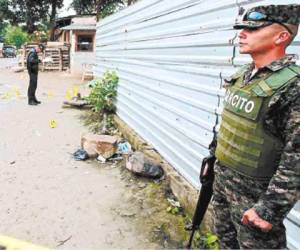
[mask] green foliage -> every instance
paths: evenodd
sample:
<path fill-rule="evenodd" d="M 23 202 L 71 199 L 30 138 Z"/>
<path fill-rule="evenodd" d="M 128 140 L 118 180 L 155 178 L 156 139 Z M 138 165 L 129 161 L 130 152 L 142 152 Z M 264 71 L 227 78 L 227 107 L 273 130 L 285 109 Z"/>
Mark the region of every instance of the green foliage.
<path fill-rule="evenodd" d="M 136 2 L 138 0 L 73 0 L 71 6 L 73 7 L 77 14 L 97 14 L 98 19 L 99 18 L 103 18 L 116 12 L 119 10 Z"/>
<path fill-rule="evenodd" d="M 218 242 L 218 237 L 215 235 L 209 232 L 207 233 L 203 236 L 202 235 L 201 239 L 206 250 L 207 249 L 217 250 L 219 249 Z"/>
<path fill-rule="evenodd" d="M 8 6 L 9 4 L 7 0 L 0 0 L 0 35 L 3 35 L 4 30 L 6 26 L 5 20 L 6 16 L 6 14 L 8 11 Z"/>
<path fill-rule="evenodd" d="M 33 42 L 37 42 L 46 41 L 48 37 L 48 33 L 45 31 L 41 29 L 34 31 L 33 33 L 29 35 L 29 41 Z"/>
<path fill-rule="evenodd" d="M 168 201 L 170 205 L 167 209 L 167 212 L 172 213 L 170 214 L 176 215 L 182 212 L 183 210 L 183 209 L 180 204 L 179 201 L 178 201 L 173 198 L 167 198 Z"/>
<path fill-rule="evenodd" d="M 70 5 L 73 7 L 77 14 L 97 14 L 97 16 L 105 16 L 105 13 L 109 13 L 112 11 L 114 11 L 116 6 L 120 4 L 120 5 L 124 5 L 123 4 L 122 0 L 73 0 L 72 4 Z"/>
<path fill-rule="evenodd" d="M 169 206 L 166 211 L 174 215 L 176 215 L 180 212 L 178 207 L 175 207 Z"/>
<path fill-rule="evenodd" d="M 90 93 L 87 99 L 92 106 L 93 106 L 93 110 L 96 112 L 114 112 L 116 108 L 115 105 L 115 101 L 117 94 L 117 86 L 119 78 L 118 77 L 115 72 L 112 72 L 106 71 L 103 76 L 102 79 L 97 79 L 93 81 L 93 85 Z"/>
<path fill-rule="evenodd" d="M 27 24 L 22 28 L 31 34 L 38 28 L 39 24 L 48 24 L 48 29 L 51 22 L 52 24 L 57 14 L 57 10 L 63 7 L 63 0 L 10 0 L 0 0 L 0 30 L 7 21 L 10 25 L 17 26 L 24 23 Z"/>
<path fill-rule="evenodd" d="M 20 46 L 29 41 L 29 37 L 27 33 L 21 30 L 23 29 L 19 28 L 21 27 L 11 26 L 10 25 L 6 27 L 5 32 L 4 38 L 5 40 L 5 44 L 15 45 L 18 48 L 20 48 Z"/>
<path fill-rule="evenodd" d="M 118 7 L 118 3 L 108 3 L 107 5 L 103 7 L 102 11 L 98 14 L 101 19 L 105 18 L 105 17 L 110 15 L 114 13 L 117 9 Z"/>

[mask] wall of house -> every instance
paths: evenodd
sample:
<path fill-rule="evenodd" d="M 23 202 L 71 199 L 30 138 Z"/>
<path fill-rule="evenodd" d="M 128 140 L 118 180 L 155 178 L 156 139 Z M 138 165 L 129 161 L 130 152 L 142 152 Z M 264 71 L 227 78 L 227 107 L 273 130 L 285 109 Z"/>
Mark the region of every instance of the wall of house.
<path fill-rule="evenodd" d="M 237 70 L 241 65 L 250 60 L 249 56 L 239 55 L 237 47 L 237 31 L 232 29 L 239 6 L 248 7 L 260 4 L 285 4 L 298 2 L 294 0 L 279 0 L 275 1 L 265 0 L 217 0 L 213 1 L 205 0 L 142 0 L 134 5 L 99 22 L 97 26 L 96 44 L 97 62 L 96 74 L 100 76 L 108 69 L 115 70 L 120 78 L 118 91 L 117 112 L 119 116 L 147 141 L 152 144 L 165 159 L 189 182 L 199 189 L 199 172 L 202 159 L 208 155 L 208 147 L 213 137 L 213 129 L 218 129 L 217 122 L 222 111 L 222 102 L 224 91 L 221 86 L 224 78 Z M 288 226 L 288 234 L 289 248 L 300 248 L 300 242 L 297 237 L 300 233 L 299 229 L 300 221 L 300 204 L 298 204 L 285 222 Z M 300 39 L 299 35 L 288 51 L 292 53 L 300 53 Z"/>
<path fill-rule="evenodd" d="M 72 31 L 71 34 L 71 39 L 70 64 L 70 68 L 71 74 L 76 76 L 81 76 L 83 72 L 84 64 L 95 64 L 96 62 L 95 41 L 95 34 L 94 37 L 94 43 L 93 51 L 76 51 L 77 35 L 80 34 L 93 34 L 96 32 L 92 31 Z"/>

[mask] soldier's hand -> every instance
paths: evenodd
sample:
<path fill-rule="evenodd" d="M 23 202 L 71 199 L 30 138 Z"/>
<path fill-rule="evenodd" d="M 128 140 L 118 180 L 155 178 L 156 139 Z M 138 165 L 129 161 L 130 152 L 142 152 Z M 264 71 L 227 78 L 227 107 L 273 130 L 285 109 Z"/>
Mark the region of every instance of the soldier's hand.
<path fill-rule="evenodd" d="M 262 231 L 267 232 L 271 230 L 272 228 L 272 224 L 267 221 L 266 221 L 259 217 L 259 216 L 253 208 L 252 208 L 248 210 L 243 214 L 243 216 L 241 220 L 242 224 L 247 225 L 252 225 L 261 229 Z"/>

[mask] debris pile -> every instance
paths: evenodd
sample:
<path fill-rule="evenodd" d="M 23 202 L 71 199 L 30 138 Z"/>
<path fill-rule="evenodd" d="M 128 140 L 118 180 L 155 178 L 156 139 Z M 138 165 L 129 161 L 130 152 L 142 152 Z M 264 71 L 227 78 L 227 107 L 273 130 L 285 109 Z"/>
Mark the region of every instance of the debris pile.
<path fill-rule="evenodd" d="M 81 148 L 85 150 L 88 154 L 90 158 L 95 158 L 99 155 L 105 159 L 107 159 L 111 157 L 116 153 L 117 149 L 117 145 L 118 139 L 116 136 L 104 135 L 100 135 L 89 133 L 85 134 L 83 134 L 81 138 Z"/>
<path fill-rule="evenodd" d="M 147 157 L 141 152 L 137 151 L 133 153 L 131 146 L 127 141 L 121 140 L 118 136 L 114 136 L 101 134 L 86 133 L 81 136 L 81 149 L 77 150 L 73 155 L 76 160 L 96 159 L 102 163 L 106 163 L 107 161 L 111 161 L 115 162 L 118 161 L 123 160 L 125 155 L 126 163 L 126 169 L 127 169 L 137 175 L 140 176 L 153 179 L 160 179 L 164 174 L 162 167 L 158 163 L 151 159 Z"/>

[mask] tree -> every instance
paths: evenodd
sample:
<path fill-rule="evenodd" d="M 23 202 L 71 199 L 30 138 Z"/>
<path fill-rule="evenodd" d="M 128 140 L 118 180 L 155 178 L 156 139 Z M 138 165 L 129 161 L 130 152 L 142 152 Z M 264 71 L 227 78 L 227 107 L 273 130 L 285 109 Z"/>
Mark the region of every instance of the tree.
<path fill-rule="evenodd" d="M 50 24 L 50 39 L 51 41 L 54 40 L 54 35 L 55 23 L 55 19 L 57 15 L 57 10 L 63 7 L 63 0 L 48 0 L 49 3 L 51 7 L 50 18 L 49 22 Z"/>
<path fill-rule="evenodd" d="M 1 35 L 4 31 L 4 29 L 6 25 L 5 21 L 6 17 L 6 13 L 10 10 L 8 8 L 9 4 L 7 0 L 0 0 L 0 33 Z"/>
<path fill-rule="evenodd" d="M 2 20 L 6 20 L 12 25 L 16 26 L 25 23 L 24 29 L 31 35 L 37 28 L 37 23 L 46 23 L 53 27 L 55 19 L 57 14 L 57 10 L 63 7 L 63 0 L 0 0 L 0 20 Z M 0 26 L 2 22 L 0 21 Z"/>
<path fill-rule="evenodd" d="M 137 1 L 135 0 L 73 0 L 72 4 L 71 5 L 76 12 L 76 13 L 80 15 L 85 14 L 97 14 L 98 19 L 99 17 L 104 18 L 104 17 L 113 13 L 119 9 L 120 9 L 132 4 L 133 3 Z"/>
<path fill-rule="evenodd" d="M 9 8 L 12 15 L 8 17 L 11 22 L 13 18 L 18 24 L 23 23 L 27 24 L 25 28 L 29 34 L 31 34 L 35 31 L 36 25 L 35 27 L 36 22 L 39 22 L 47 18 L 48 9 L 48 5 L 47 1 L 43 0 L 29 0 L 31 1 L 25 0 L 11 0 Z"/>
<path fill-rule="evenodd" d="M 8 44 L 14 45 L 19 48 L 25 43 L 29 41 L 29 37 L 27 33 L 25 32 L 19 27 L 9 25 L 5 30 L 5 36 L 4 34 L 5 43 Z"/>

